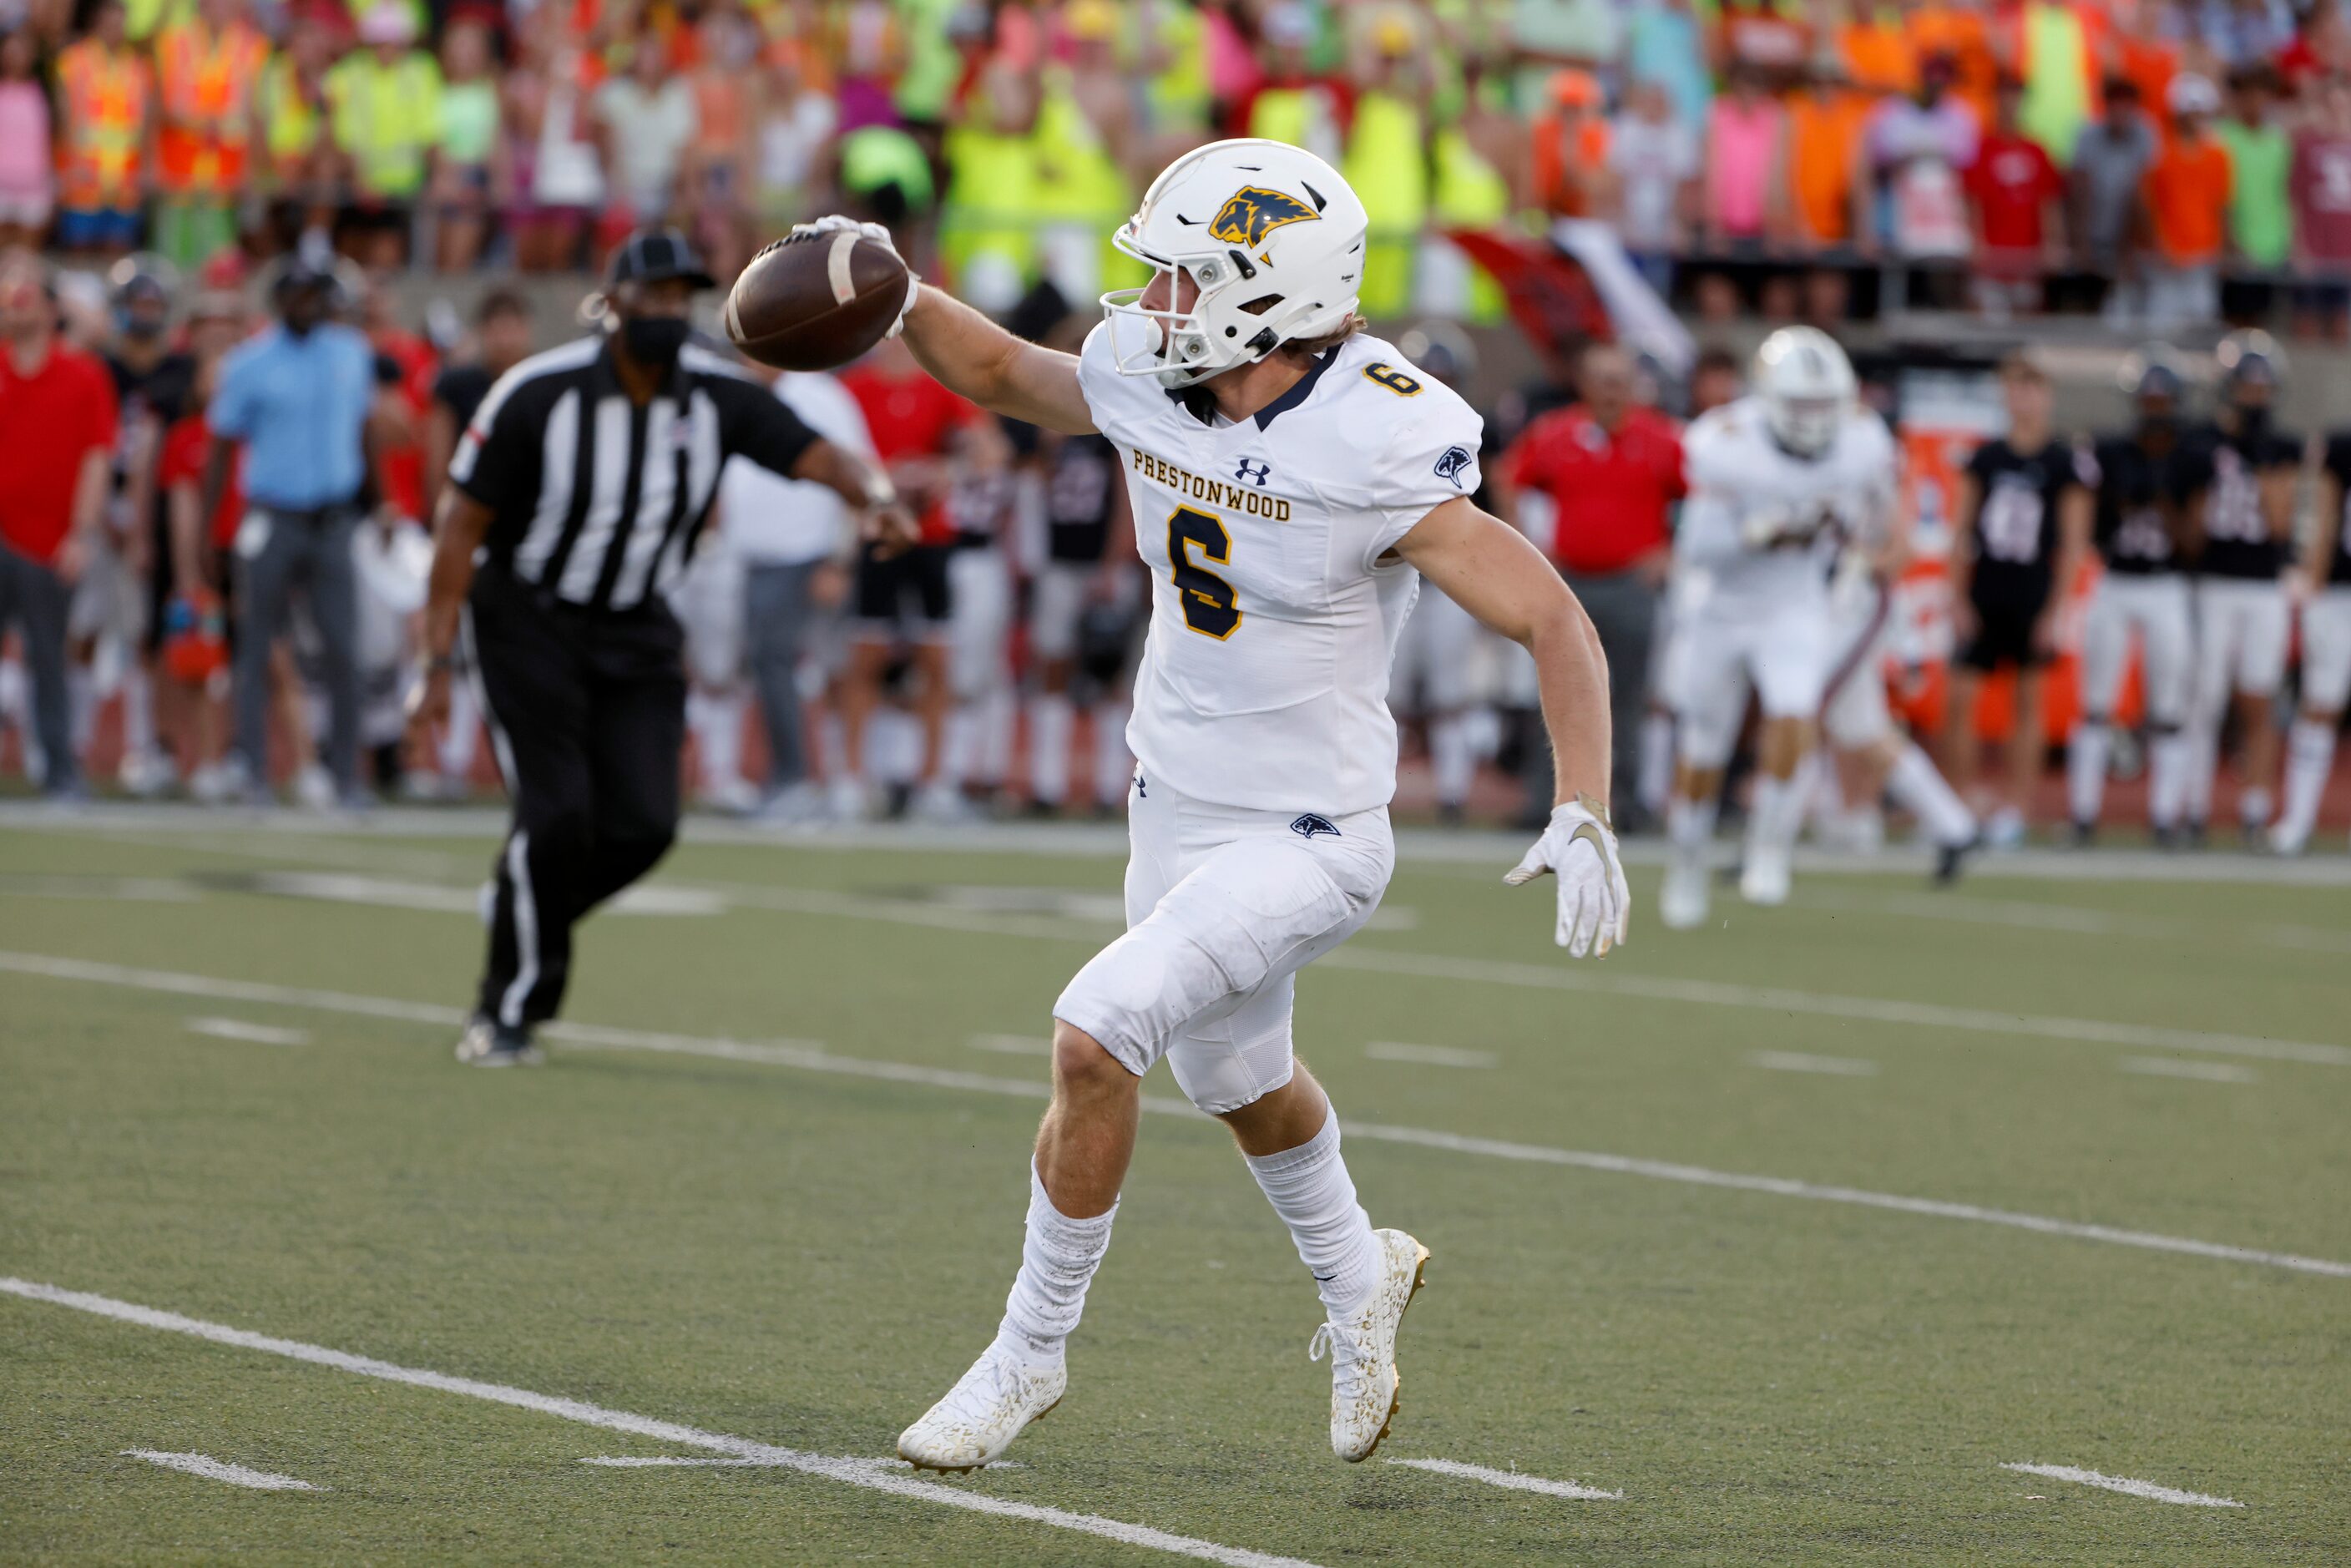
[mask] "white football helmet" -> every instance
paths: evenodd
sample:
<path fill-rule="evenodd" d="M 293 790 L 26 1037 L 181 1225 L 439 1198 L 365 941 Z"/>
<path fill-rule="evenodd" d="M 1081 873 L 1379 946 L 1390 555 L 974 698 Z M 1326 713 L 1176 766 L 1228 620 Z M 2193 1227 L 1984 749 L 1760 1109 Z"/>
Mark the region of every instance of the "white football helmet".
<path fill-rule="evenodd" d="M 1177 159 L 1153 182 L 1134 215 L 1113 235 L 1113 246 L 1160 272 L 1168 294 L 1165 309 L 1143 307 L 1144 289 L 1113 290 L 1102 297 L 1117 371 L 1124 375 L 1154 375 L 1169 389 L 1189 386 L 1227 369 L 1262 359 L 1285 341 L 1320 337 L 1343 327 L 1358 306 L 1368 221 L 1364 207 L 1342 176 L 1322 160 L 1297 147 L 1267 139 L 1215 141 Z M 1198 290 L 1188 309 L 1176 308 L 1186 277 Z"/>
<path fill-rule="evenodd" d="M 1846 354 L 1833 338 L 1816 328 L 1801 326 L 1778 329 L 1766 339 L 1755 356 L 1752 390 L 1762 402 L 1771 434 L 1782 447 L 1802 457 L 1816 456 L 1833 443 L 1856 401 L 1856 379 Z"/>

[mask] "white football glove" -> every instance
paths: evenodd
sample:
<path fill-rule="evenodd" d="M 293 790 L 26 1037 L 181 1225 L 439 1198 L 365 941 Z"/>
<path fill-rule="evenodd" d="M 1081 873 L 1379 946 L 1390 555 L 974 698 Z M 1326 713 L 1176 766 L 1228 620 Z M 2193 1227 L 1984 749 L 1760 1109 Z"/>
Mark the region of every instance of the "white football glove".
<path fill-rule="evenodd" d="M 1541 837 L 1504 879 L 1509 885 L 1521 885 L 1548 872 L 1558 876 L 1558 910 L 1555 942 L 1573 956 L 1602 956 L 1627 940 L 1629 891 L 1613 830 L 1602 807 L 1581 796 L 1556 808 Z"/>
<path fill-rule="evenodd" d="M 795 225 L 790 232 L 796 235 L 821 235 L 852 231 L 897 255 L 893 238 L 887 227 L 876 222 L 863 222 L 836 214 Z M 903 331 L 906 318 L 919 293 L 921 279 L 909 265 L 910 285 L 899 313 L 884 338 L 897 338 Z"/>

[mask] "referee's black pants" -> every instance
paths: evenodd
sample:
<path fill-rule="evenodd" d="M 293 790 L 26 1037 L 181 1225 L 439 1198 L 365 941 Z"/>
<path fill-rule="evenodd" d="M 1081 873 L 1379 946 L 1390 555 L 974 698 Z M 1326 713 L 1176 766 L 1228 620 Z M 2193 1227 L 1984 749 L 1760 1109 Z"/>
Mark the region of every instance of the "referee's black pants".
<path fill-rule="evenodd" d="M 514 1028 L 534 1025 L 556 1015 L 570 975 L 573 926 L 584 915 L 649 872 L 673 843 L 678 821 L 685 688 L 681 627 L 664 604 L 622 613 L 599 613 L 566 605 L 494 566 L 484 566 L 468 601 L 468 632 L 486 715 L 512 802 L 513 822 L 496 867 L 496 894 L 478 1006 L 483 1014 Z"/>

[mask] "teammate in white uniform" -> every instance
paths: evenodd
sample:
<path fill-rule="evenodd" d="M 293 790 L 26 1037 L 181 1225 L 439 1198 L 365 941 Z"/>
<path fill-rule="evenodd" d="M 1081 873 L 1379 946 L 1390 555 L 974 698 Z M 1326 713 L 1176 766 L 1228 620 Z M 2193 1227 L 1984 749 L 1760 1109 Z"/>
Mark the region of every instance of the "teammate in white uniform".
<path fill-rule="evenodd" d="M 1776 905 L 1788 896 L 1791 851 L 1805 805 L 1797 773 L 1811 751 L 1833 659 L 1827 584 L 1840 540 L 1890 510 L 1895 476 L 1895 446 L 1884 421 L 1856 407 L 1852 366 L 1833 339 L 1813 328 L 1788 328 L 1773 333 L 1758 351 L 1751 395 L 1700 417 L 1684 436 L 1689 493 L 1676 541 L 1677 631 L 1671 678 L 1678 718 L 1679 769 L 1667 819 L 1672 854 L 1660 901 L 1660 916 L 1669 927 L 1693 927 L 1706 917 L 1708 897 L 1707 858 L 1725 768 L 1737 739 L 1751 685 L 1762 710 L 1763 728 L 1740 886 L 1750 902 Z"/>
<path fill-rule="evenodd" d="M 946 386 L 989 409 L 1054 430 L 1105 434 L 1118 450 L 1154 598 L 1128 737 L 1139 762 L 1130 800 L 1129 931 L 1085 967 L 1053 1007 L 1053 1099 L 1036 1144 L 1025 1248 L 998 1334 L 959 1383 L 899 1437 L 899 1453 L 924 1469 L 987 1465 L 1064 1393 L 1064 1348 L 1103 1253 L 1135 1137 L 1141 1077 L 1164 1055 L 1194 1103 L 1225 1120 L 1319 1285 L 1333 1371 L 1331 1440 L 1343 1459 L 1369 1456 L 1396 1406 L 1395 1332 L 1428 1251 L 1403 1230 L 1374 1231 L 1355 1197 L 1327 1099 L 1290 1053 L 1294 972 L 1359 929 L 1378 904 L 1391 872 L 1396 731 L 1384 701 L 1394 645 L 1423 573 L 1476 616 L 1533 650 L 1559 761 L 1559 805 L 1542 838 L 1505 880 L 1559 873 L 1556 938 L 1578 956 L 1624 940 L 1627 894 L 1604 805 L 1609 772 L 1604 666 L 1594 632 L 1572 595 L 1520 537 L 1472 505 L 1480 422 L 1458 398 L 1357 329 L 1366 213 L 1343 178 L 1320 159 L 1280 142 L 1219 141 L 1185 155 L 1160 175 L 1115 243 L 1154 268 L 1150 286 L 1104 297 L 1106 319 L 1075 357 L 1022 342 L 935 288 L 914 290 L 902 329 L 918 361 Z"/>
<path fill-rule="evenodd" d="M 2281 854 L 2300 854 L 2313 831 L 2332 766 L 2345 707 L 2351 700 L 2351 431 L 2335 434 L 2319 450 L 2314 528 L 2306 538 L 2300 564 L 2302 580 L 2300 711 L 2288 736 L 2283 807 L 2270 833 L 2272 848 Z"/>

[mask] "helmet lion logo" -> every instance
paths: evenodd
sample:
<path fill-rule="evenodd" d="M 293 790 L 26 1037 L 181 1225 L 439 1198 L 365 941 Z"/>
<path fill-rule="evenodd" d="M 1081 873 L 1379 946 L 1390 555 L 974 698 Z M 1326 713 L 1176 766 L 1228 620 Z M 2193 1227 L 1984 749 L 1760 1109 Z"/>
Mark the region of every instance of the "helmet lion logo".
<path fill-rule="evenodd" d="M 1244 187 L 1227 199 L 1210 225 L 1210 234 L 1215 239 L 1251 248 L 1259 246 L 1271 230 L 1290 223 L 1315 220 L 1321 215 L 1302 201 L 1283 193 L 1260 187 Z"/>

